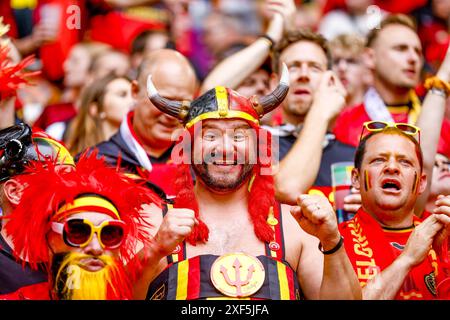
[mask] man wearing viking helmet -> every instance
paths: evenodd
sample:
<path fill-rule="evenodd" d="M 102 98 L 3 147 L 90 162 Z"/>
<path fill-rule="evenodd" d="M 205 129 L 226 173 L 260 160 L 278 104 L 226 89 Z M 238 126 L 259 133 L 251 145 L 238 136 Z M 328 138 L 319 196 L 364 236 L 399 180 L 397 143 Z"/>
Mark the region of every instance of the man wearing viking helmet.
<path fill-rule="evenodd" d="M 172 160 L 182 159 L 175 182 L 176 196 L 173 207 L 162 213 L 154 206 L 150 216 L 155 241 L 147 248 L 148 261 L 141 278 L 135 284 L 135 298 L 158 299 L 238 299 L 242 298 L 261 299 L 357 299 L 361 297 L 361 291 L 345 251 L 342 247 L 343 239 L 339 234 L 335 213 L 325 197 L 302 195 L 298 196 L 298 206 L 291 208 L 275 202 L 273 178 L 271 174 L 271 135 L 259 126 L 259 118 L 279 105 L 288 93 L 288 71 L 284 65 L 280 83 L 272 93 L 259 99 L 254 97 L 247 99 L 229 88 L 219 87 L 210 90 L 193 101 L 174 101 L 161 97 L 149 76 L 147 85 L 149 98 L 158 109 L 181 120 L 186 130 L 175 149 L 179 154 L 172 153 Z M 195 174 L 195 183 L 191 179 L 190 168 Z"/>

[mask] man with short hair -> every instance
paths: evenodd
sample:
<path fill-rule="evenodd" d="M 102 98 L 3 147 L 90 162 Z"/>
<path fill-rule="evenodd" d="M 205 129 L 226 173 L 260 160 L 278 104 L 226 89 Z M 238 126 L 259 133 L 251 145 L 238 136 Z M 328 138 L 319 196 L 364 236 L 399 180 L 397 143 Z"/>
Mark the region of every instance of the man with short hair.
<path fill-rule="evenodd" d="M 342 34 L 333 39 L 329 44 L 332 60 L 332 69 L 338 76 L 347 91 L 346 102 L 346 108 L 359 104 L 363 101 L 364 94 L 371 83 L 371 76 L 364 65 L 362 57 L 365 45 L 365 39 L 362 37 L 355 34 Z"/>
<path fill-rule="evenodd" d="M 146 77 L 151 73 L 163 96 L 170 99 L 189 100 L 193 99 L 197 88 L 197 80 L 194 70 L 187 59 L 179 53 L 170 49 L 160 49 L 152 52 L 145 58 L 140 67 L 137 81 L 133 82 L 132 86 L 133 94 L 136 100 L 136 105 L 123 121 L 118 132 L 108 140 L 97 145 L 100 156 L 104 156 L 107 162 L 113 165 L 117 165 L 119 157 L 121 167 L 131 173 L 143 176 L 161 188 L 169 195 L 173 194 L 173 187 L 172 182 L 174 178 L 175 166 L 169 163 L 171 153 L 174 143 L 172 135 L 180 126 L 178 120 L 159 111 L 148 99 L 146 95 Z"/>
<path fill-rule="evenodd" d="M 277 107 L 289 90 L 287 68 L 285 67 L 279 84 L 273 92 L 261 97 L 248 99 L 225 87 L 215 87 L 188 104 L 162 98 L 149 77 L 148 91 L 150 99 L 157 108 L 182 120 L 186 129 L 176 148 L 179 164 L 179 173 L 174 183 L 177 190 L 174 207 L 163 216 L 158 210 L 148 215 L 153 226 L 154 241 L 148 249 L 148 261 L 141 279 L 136 282 L 135 293 L 136 298 L 159 299 L 204 299 L 213 298 L 298 299 L 302 297 L 310 299 L 359 299 L 360 291 L 347 257 L 341 249 L 342 239 L 337 231 L 336 215 L 325 197 L 302 195 L 297 198 L 299 206 L 292 209 L 290 214 L 288 206 L 282 206 L 275 200 L 272 167 L 270 134 L 259 126 L 259 120 L 263 115 Z M 192 181 L 191 168 L 195 174 L 195 186 Z"/>
<path fill-rule="evenodd" d="M 420 133 L 419 128 L 406 124 L 371 121 L 365 124 L 366 135 L 362 138 L 355 155 L 355 167 L 352 172 L 352 185 L 360 191 L 362 200 L 362 207 L 356 214 L 354 218 L 340 225 L 346 249 L 362 287 L 363 299 L 433 299 L 438 296 L 436 288 L 445 277 L 441 265 L 441 259 L 448 253 L 440 251 L 443 241 L 447 241 L 450 218 L 450 196 L 442 197 L 436 202 L 437 208 L 428 218 L 423 221 L 415 216 L 414 209 L 418 196 L 426 189 L 427 177 L 423 170 L 423 161 L 421 148 L 418 141 Z"/>
<path fill-rule="evenodd" d="M 273 129 L 267 128 L 273 135 L 278 137 L 280 148 L 280 164 L 275 177 L 277 197 L 280 201 L 293 204 L 297 194 L 306 192 L 321 193 L 328 197 L 331 191 L 331 167 L 333 163 L 353 160 L 354 148 L 337 141 L 331 131 L 335 119 L 345 104 L 345 90 L 339 79 L 333 72 L 328 70 L 331 62 L 329 50 L 326 40 L 320 35 L 306 30 L 289 31 L 274 51 L 274 65 L 278 70 L 283 62 L 288 66 L 290 77 L 290 90 L 282 106 L 284 124 Z"/>
<path fill-rule="evenodd" d="M 32 133 L 30 127 L 25 124 L 21 124 L 0 130 L 0 210 L 2 217 L 1 221 L 0 242 L 0 294 L 4 294 L 12 292 L 23 286 L 41 282 L 46 280 L 46 274 L 44 268 L 35 271 L 31 269 L 26 265 L 22 268 L 21 261 L 17 261 L 13 256 L 14 243 L 6 229 L 12 211 L 20 205 L 24 190 L 26 189 L 26 185 L 20 181 L 20 177 L 24 172 L 27 166 L 32 161 L 43 161 L 48 158 L 53 159 L 58 163 L 59 170 L 71 170 L 74 166 L 74 162 L 68 151 L 61 145 L 42 132 L 36 133 Z"/>
<path fill-rule="evenodd" d="M 387 16 L 381 23 L 380 27 L 372 30 L 367 39 L 365 57 L 366 63 L 373 75 L 373 86 L 366 92 L 363 103 L 347 110 L 343 111 L 336 121 L 334 132 L 338 140 L 356 147 L 363 122 L 374 120 L 415 124 L 422 110 L 427 108 L 425 100 L 422 108 L 421 103 L 414 90 L 419 83 L 421 70 L 423 65 L 423 56 L 421 43 L 416 31 L 416 26 L 409 16 L 399 14 Z M 450 153 L 450 141 L 440 139 L 440 144 L 444 149 L 446 154 Z M 447 120 L 443 122 L 441 131 L 444 133 L 450 131 L 450 124 Z M 441 74 L 438 75 L 442 81 L 450 81 L 449 74 Z"/>
<path fill-rule="evenodd" d="M 145 223 L 140 214 L 141 204 L 152 203 L 159 205 L 159 198 L 141 184 L 108 166 L 93 153 L 88 157 L 82 156 L 75 170 L 61 172 L 54 160 L 49 159 L 44 162 L 32 162 L 24 175 L 19 178 L 22 184 L 29 186 L 24 190 L 20 205 L 11 212 L 9 221 L 5 228 L 14 243 L 14 257 L 25 259 L 34 270 L 39 264 L 44 265 L 48 273 L 48 281 L 24 286 L 14 292 L 0 297 L 0 299 L 65 300 L 111 300 L 132 298 L 132 282 L 139 272 L 140 261 L 135 258 L 136 249 L 149 241 Z"/>

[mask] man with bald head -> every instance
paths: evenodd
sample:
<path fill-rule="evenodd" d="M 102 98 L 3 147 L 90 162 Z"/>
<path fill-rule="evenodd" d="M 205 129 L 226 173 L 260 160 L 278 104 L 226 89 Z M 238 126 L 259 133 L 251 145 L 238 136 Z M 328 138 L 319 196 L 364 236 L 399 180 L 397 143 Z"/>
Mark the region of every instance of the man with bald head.
<path fill-rule="evenodd" d="M 118 132 L 107 141 L 103 142 L 96 146 L 99 150 L 99 154 L 105 157 L 110 164 L 116 165 L 120 156 L 120 166 L 129 172 L 140 175 L 163 189 L 166 194 L 172 194 L 171 187 L 171 182 L 175 173 L 174 165 L 168 163 L 173 145 L 172 134 L 179 126 L 178 120 L 159 111 L 148 99 L 146 91 L 146 79 L 150 73 L 162 96 L 175 100 L 192 100 L 197 89 L 197 80 L 194 70 L 187 59 L 178 52 L 170 49 L 161 49 L 154 51 L 144 58 L 138 70 L 137 81 L 133 81 L 132 88 L 133 95 L 136 100 L 136 104 L 123 121 Z"/>

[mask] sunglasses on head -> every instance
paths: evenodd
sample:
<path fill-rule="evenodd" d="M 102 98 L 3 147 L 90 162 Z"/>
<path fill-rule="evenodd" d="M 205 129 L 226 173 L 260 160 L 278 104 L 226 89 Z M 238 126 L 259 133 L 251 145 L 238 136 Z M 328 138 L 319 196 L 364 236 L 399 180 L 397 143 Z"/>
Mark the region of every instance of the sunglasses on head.
<path fill-rule="evenodd" d="M 416 126 L 406 123 L 397 123 L 381 121 L 368 121 L 363 124 L 362 133 L 361 131 L 360 141 L 363 139 L 365 130 L 369 132 L 377 132 L 382 131 L 389 127 L 393 127 L 396 128 L 404 133 L 408 135 L 414 136 L 414 135 L 418 134 L 418 140 L 420 145 L 420 128 Z"/>
<path fill-rule="evenodd" d="M 104 249 L 116 249 L 121 245 L 125 237 L 126 231 L 126 225 L 123 221 L 117 220 L 108 220 L 103 222 L 98 226 L 94 226 L 92 222 L 86 219 L 77 219 L 66 220 L 64 223 L 52 222 L 51 225 L 52 230 L 57 233 L 62 234 L 64 242 L 69 246 L 74 247 L 80 247 L 82 248 L 88 245 L 92 239 L 95 232 L 99 242 Z"/>

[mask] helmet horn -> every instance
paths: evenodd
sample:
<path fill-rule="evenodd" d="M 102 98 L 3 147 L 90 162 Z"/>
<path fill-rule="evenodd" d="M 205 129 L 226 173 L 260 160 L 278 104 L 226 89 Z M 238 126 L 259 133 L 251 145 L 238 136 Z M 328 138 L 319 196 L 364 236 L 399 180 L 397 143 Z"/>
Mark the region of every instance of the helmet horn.
<path fill-rule="evenodd" d="M 147 79 L 147 93 L 150 100 L 160 111 L 172 116 L 180 120 L 184 120 L 187 114 L 187 110 L 185 110 L 189 108 L 190 101 L 182 101 L 170 100 L 163 97 L 159 94 L 152 80 L 152 75 L 149 75 Z"/>
<path fill-rule="evenodd" d="M 289 72 L 285 63 L 282 63 L 282 72 L 279 84 L 274 91 L 267 95 L 263 96 L 258 99 L 252 99 L 255 101 L 254 106 L 255 110 L 259 113 L 260 118 L 274 109 L 279 106 L 286 96 L 289 90 Z"/>

